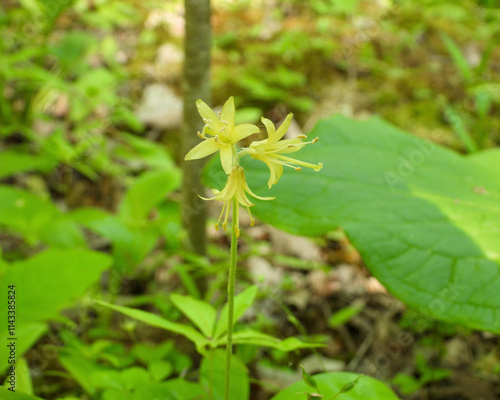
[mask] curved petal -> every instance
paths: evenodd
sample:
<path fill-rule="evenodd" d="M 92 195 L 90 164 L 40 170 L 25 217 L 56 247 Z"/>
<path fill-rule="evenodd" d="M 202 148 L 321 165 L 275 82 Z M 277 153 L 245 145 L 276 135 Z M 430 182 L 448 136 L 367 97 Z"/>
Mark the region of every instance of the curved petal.
<path fill-rule="evenodd" d="M 283 173 L 283 165 L 279 163 L 273 162 L 272 163 L 274 167 L 274 170 L 276 174 L 276 178 L 275 183 L 277 183 L 281 177 Z"/>
<path fill-rule="evenodd" d="M 268 167 L 270 171 L 270 177 L 268 181 L 268 187 L 271 188 L 277 181 L 275 168 L 271 162 L 268 157 L 259 157 L 255 159 L 258 159 L 264 162 Z"/>
<path fill-rule="evenodd" d="M 226 102 L 223 107 L 222 112 L 222 119 L 229 124 L 227 128 L 230 133 L 234 128 L 235 120 L 235 111 L 234 98 L 232 95 Z"/>
<path fill-rule="evenodd" d="M 293 117 L 293 113 L 289 113 L 284 121 L 280 126 L 276 132 L 276 133 L 272 142 L 276 142 L 282 138 L 290 127 L 291 121 Z"/>
<path fill-rule="evenodd" d="M 233 158 L 232 145 L 228 144 L 230 145 L 225 145 L 221 146 L 220 151 L 221 164 L 226 174 L 230 174 L 232 170 L 233 165 Z"/>
<path fill-rule="evenodd" d="M 250 124 L 241 124 L 236 126 L 232 132 L 231 140 L 233 144 L 234 143 L 238 142 L 238 141 L 251 135 L 259 132 L 260 130 L 257 126 Z"/>
<path fill-rule="evenodd" d="M 245 180 L 244 182 L 244 187 L 245 191 L 249 193 L 252 196 L 258 199 L 263 200 L 272 200 L 276 198 L 274 197 L 265 197 L 259 196 L 252 192 L 250 188 L 249 187 Z"/>
<path fill-rule="evenodd" d="M 268 142 L 271 143 L 275 142 L 274 138 L 276 133 L 275 127 L 271 120 L 270 120 L 266 118 L 262 117 L 261 120 L 265 126 L 268 134 Z"/>
<path fill-rule="evenodd" d="M 218 116 L 205 102 L 200 99 L 196 100 L 196 104 L 199 113 L 204 120 L 204 122 L 217 132 L 223 127 Z"/>
<path fill-rule="evenodd" d="M 207 156 L 214 153 L 219 150 L 221 146 L 217 141 L 216 143 L 215 138 L 209 138 L 201 142 L 188 152 L 184 158 L 187 162 L 187 160 L 199 159 Z"/>

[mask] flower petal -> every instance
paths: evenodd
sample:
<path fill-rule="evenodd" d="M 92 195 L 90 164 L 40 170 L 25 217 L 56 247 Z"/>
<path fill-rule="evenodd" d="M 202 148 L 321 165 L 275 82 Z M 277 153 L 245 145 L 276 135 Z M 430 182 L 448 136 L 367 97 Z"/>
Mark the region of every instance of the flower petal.
<path fill-rule="evenodd" d="M 270 120 L 266 118 L 262 117 L 261 120 L 265 126 L 268 134 L 268 141 L 271 142 L 275 142 L 274 137 L 276 133 L 275 127 L 271 120 Z"/>
<path fill-rule="evenodd" d="M 276 132 L 275 136 L 274 134 L 272 141 L 270 138 L 270 142 L 276 142 L 282 138 L 290 127 L 291 121 L 293 117 L 293 113 L 289 113 L 284 121 L 280 126 Z"/>
<path fill-rule="evenodd" d="M 274 183 L 277 183 L 282 175 L 283 173 L 283 165 L 278 163 L 272 162 L 272 163 L 274 166 L 274 170 L 276 174 L 276 179 Z"/>
<path fill-rule="evenodd" d="M 228 123 L 227 130 L 229 132 L 230 132 L 234 129 L 235 119 L 235 111 L 234 98 L 232 95 L 226 102 L 223 107 L 222 112 L 222 119 L 226 122 Z"/>
<path fill-rule="evenodd" d="M 204 120 L 204 122 L 208 125 L 214 130 L 218 132 L 221 129 L 222 125 L 218 116 L 205 102 L 200 99 L 196 100 L 196 105 L 199 113 Z"/>
<path fill-rule="evenodd" d="M 220 151 L 221 164 L 226 174 L 230 174 L 232 170 L 233 166 L 233 155 L 232 146 L 230 143 L 229 145 L 225 145 L 221 146 Z"/>
<path fill-rule="evenodd" d="M 257 126 L 250 124 L 240 124 L 235 127 L 232 133 L 232 143 L 235 143 L 242 139 L 259 132 L 260 130 Z"/>
<path fill-rule="evenodd" d="M 244 186 L 245 191 L 249 193 L 252 196 L 258 199 L 263 200 L 272 200 L 276 198 L 274 197 L 265 197 L 259 196 L 252 192 L 249 187 L 246 181 L 246 179 L 243 184 Z"/>
<path fill-rule="evenodd" d="M 197 145 L 187 153 L 184 159 L 187 160 L 199 159 L 207 156 L 214 153 L 220 149 L 221 145 L 213 138 L 207 138 L 202 142 Z"/>

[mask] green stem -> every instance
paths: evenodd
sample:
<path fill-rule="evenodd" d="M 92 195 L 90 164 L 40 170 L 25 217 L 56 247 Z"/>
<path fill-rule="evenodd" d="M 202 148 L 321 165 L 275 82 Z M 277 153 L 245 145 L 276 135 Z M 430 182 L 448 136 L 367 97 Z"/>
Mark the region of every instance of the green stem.
<path fill-rule="evenodd" d="M 235 286 L 236 274 L 237 252 L 237 233 L 239 204 L 237 200 L 233 198 L 233 210 L 232 229 L 231 246 L 230 265 L 228 283 L 228 324 L 227 333 L 226 356 L 225 390 L 224 396 L 224 400 L 229 400 L 230 379 L 230 375 L 232 351 L 232 339 L 233 329 L 234 307 Z"/>

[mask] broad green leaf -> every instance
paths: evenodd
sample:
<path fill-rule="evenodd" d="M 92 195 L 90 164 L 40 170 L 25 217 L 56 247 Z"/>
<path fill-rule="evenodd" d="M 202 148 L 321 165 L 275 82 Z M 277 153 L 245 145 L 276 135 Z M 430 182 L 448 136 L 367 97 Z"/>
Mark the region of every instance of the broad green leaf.
<path fill-rule="evenodd" d="M 186 296 L 177 294 L 172 294 L 170 298 L 173 304 L 188 318 L 196 325 L 207 338 L 211 338 L 212 332 L 213 332 L 216 319 L 216 310 L 208 303 L 194 298 L 190 296 Z"/>
<path fill-rule="evenodd" d="M 3 387 L 0 387 L 0 399 L 3 400 L 44 400 L 40 398 L 35 396 L 26 394 L 19 392 L 13 392 Z"/>
<path fill-rule="evenodd" d="M 398 373 L 391 381 L 392 384 L 397 387 L 400 392 L 404 395 L 408 395 L 414 393 L 422 387 L 423 383 L 413 377 L 413 376 L 401 373 Z"/>
<path fill-rule="evenodd" d="M 288 339 L 281 340 L 270 335 L 248 329 L 247 329 L 233 333 L 233 344 L 247 344 L 259 346 L 272 347 L 284 351 L 291 351 L 302 348 L 306 348 L 323 347 L 323 344 L 313 343 L 305 343 L 294 337 L 286 338 Z M 226 337 L 218 340 L 219 345 L 226 343 Z"/>
<path fill-rule="evenodd" d="M 152 208 L 160 203 L 165 197 L 167 193 L 177 188 L 180 182 L 180 175 L 177 169 L 160 171 L 153 171 L 142 174 L 127 191 L 120 205 L 119 214 L 120 216 L 134 220 L 141 220 L 145 219 Z"/>
<path fill-rule="evenodd" d="M 153 362 L 148 365 L 148 370 L 152 377 L 155 382 L 159 382 L 164 380 L 167 377 L 173 372 L 173 368 L 172 364 L 168 361 L 159 360 Z"/>
<path fill-rule="evenodd" d="M 16 299 L 16 336 L 23 338 L 17 344 L 17 356 L 19 357 L 33 345 L 46 330 L 46 325 L 39 322 L 57 317 L 60 310 L 71 305 L 76 299 L 81 298 L 90 285 L 99 280 L 101 273 L 111 264 L 111 259 L 106 255 L 92 251 L 75 249 L 68 250 L 49 249 L 28 259 L 10 264 L 1 278 L 0 294 L 5 300 L 8 295 L 8 285 L 15 285 Z M 7 366 L 7 347 L 3 345 L 0 349 L 0 370 L 4 371 Z M 7 302 L 0 302 L 0 313 L 7 316 Z M 9 337 L 6 325 L 2 330 L 2 337 Z"/>
<path fill-rule="evenodd" d="M 96 364 L 78 355 L 71 353 L 63 353 L 59 355 L 59 360 L 66 370 L 70 372 L 73 378 L 84 388 L 86 392 L 92 395 L 96 393 L 99 387 L 103 387 L 102 382 L 106 381 L 109 384 L 114 381 L 116 386 L 120 387 L 119 378 L 119 372 Z"/>
<path fill-rule="evenodd" d="M 97 301 L 98 303 L 144 323 L 153 326 L 183 335 L 193 342 L 194 342 L 198 349 L 200 349 L 208 343 L 207 339 L 192 327 L 177 323 L 171 322 L 155 314 L 140 310 L 111 304 L 101 301 Z"/>
<path fill-rule="evenodd" d="M 112 251 L 114 258 L 115 267 L 120 271 L 130 272 L 147 256 L 156 244 L 159 235 L 156 231 L 153 226 L 140 224 L 136 226 L 132 223 L 129 226 L 126 221 L 101 209 L 93 208 L 81 208 L 74 211 L 70 214 L 73 220 L 81 224 L 99 234 L 109 239 L 113 245 Z"/>
<path fill-rule="evenodd" d="M 85 246 L 86 244 L 82 234 L 74 223 L 51 203 L 28 192 L 7 186 L 0 186 L 0 223 L 21 234 L 31 241 L 41 240 L 47 244 L 59 247 L 68 247 Z"/>
<path fill-rule="evenodd" d="M 200 381 L 203 385 L 209 394 L 208 398 L 215 400 L 224 400 L 226 353 L 220 349 L 211 351 L 203 358 L 200 370 Z M 249 396 L 249 388 L 250 384 L 247 369 L 237 356 L 233 355 L 231 361 L 230 392 L 229 399 L 248 400 Z M 209 392 L 211 388 L 212 393 Z"/>
<path fill-rule="evenodd" d="M 0 158 L 0 179 L 7 177 L 16 173 L 34 170 L 39 171 L 47 171 L 54 167 L 55 161 L 42 156 L 34 155 L 18 151 L 11 150 L 9 151 L 3 151 Z"/>
<path fill-rule="evenodd" d="M 28 351 L 47 330 L 47 325 L 44 323 L 38 323 L 28 323 L 21 326 L 16 326 L 16 335 L 23 338 L 23 340 L 17 342 L 16 347 L 16 356 L 18 357 Z M 0 346 L 0 374 L 3 374 L 7 369 L 9 365 L 8 360 L 10 349 L 6 346 Z M 8 329 L 3 329 L 0 333 L 1 337 L 5 338 L 9 337 L 9 333 Z"/>
<path fill-rule="evenodd" d="M 319 144 L 307 146 L 296 154 L 301 160 L 325 163 L 320 173 L 304 169 L 300 172 L 288 169 L 273 190 L 266 189 L 270 170 L 262 163 L 250 161 L 246 163 L 246 175 L 250 188 L 260 196 L 276 195 L 276 200 L 264 202 L 257 200 L 253 212 L 264 221 L 295 234 L 320 235 L 341 226 L 361 254 L 366 265 L 388 290 L 409 305 L 433 317 L 475 328 L 500 332 L 500 250 L 500 157 L 497 150 L 484 153 L 488 161 L 482 161 L 482 153 L 467 157 L 410 135 L 377 118 L 359 122 L 338 116 L 319 122 L 310 137 L 319 137 Z M 219 176 L 215 165 L 211 164 L 209 182 L 216 182 Z"/>
<path fill-rule="evenodd" d="M 144 369 L 139 367 L 131 367 L 121 371 L 120 372 L 122 382 L 126 389 L 130 390 L 135 389 L 147 384 L 152 383 L 152 378 L 148 372 Z"/>
<path fill-rule="evenodd" d="M 197 383 L 190 382 L 183 379 L 178 378 L 169 380 L 161 384 L 163 388 L 167 389 L 170 395 L 176 400 L 192 400 L 199 399 L 203 398 L 204 391 L 201 385 Z"/>
<path fill-rule="evenodd" d="M 175 163 L 166 150 L 165 146 L 159 144 L 134 135 L 127 134 L 122 132 L 121 135 L 126 143 L 122 147 L 118 147 L 116 151 L 117 155 L 135 162 L 136 163 L 143 163 L 145 162 L 152 167 L 164 170 L 168 170 L 175 169 Z"/>
<path fill-rule="evenodd" d="M 348 400 L 400 400 L 392 391 L 392 390 L 383 383 L 373 378 L 366 376 L 362 376 L 352 389 L 339 395 L 337 399 Z M 323 398 L 330 399 L 342 390 L 345 386 L 359 378 L 359 374 L 344 372 L 331 372 L 314 375 L 314 379 Z M 293 399 L 302 400 L 306 400 L 308 396 L 304 393 L 309 393 L 314 391 L 304 381 L 300 381 L 277 393 L 271 400 L 288 400 Z"/>
<path fill-rule="evenodd" d="M 7 269 L 1 283 L 0 294 L 3 299 L 7 298 L 7 285 L 15 285 L 17 314 L 16 321 L 19 328 L 32 323 L 46 320 L 56 317 L 60 310 L 71 305 L 77 299 L 82 297 L 90 285 L 98 281 L 101 275 L 110 265 L 111 261 L 110 257 L 104 254 L 88 250 L 73 249 L 67 250 L 49 249 L 28 259 L 10 264 Z M 7 316 L 6 305 L 2 301 L 0 305 L 0 312 Z"/>
<path fill-rule="evenodd" d="M 234 302 L 234 316 L 233 321 L 236 322 L 253 303 L 258 291 L 258 287 L 254 285 L 249 287 L 235 297 Z M 228 307 L 226 303 L 223 308 L 217 323 L 215 331 L 214 338 L 217 338 L 224 334 L 227 330 L 228 318 Z"/>
<path fill-rule="evenodd" d="M 26 394 L 33 395 L 33 385 L 31 377 L 29 365 L 24 357 L 21 357 L 16 360 L 16 391 L 18 391 Z"/>

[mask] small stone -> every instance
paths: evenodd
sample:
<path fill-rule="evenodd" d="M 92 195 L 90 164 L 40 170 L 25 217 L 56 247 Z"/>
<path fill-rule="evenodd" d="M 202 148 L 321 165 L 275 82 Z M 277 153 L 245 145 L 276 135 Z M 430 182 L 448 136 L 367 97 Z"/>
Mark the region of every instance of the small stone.
<path fill-rule="evenodd" d="M 161 84 L 152 84 L 145 88 L 142 99 L 136 112 L 137 116 L 141 122 L 159 129 L 174 129 L 181 126 L 182 116 L 182 99 L 175 94 L 168 86 Z"/>

